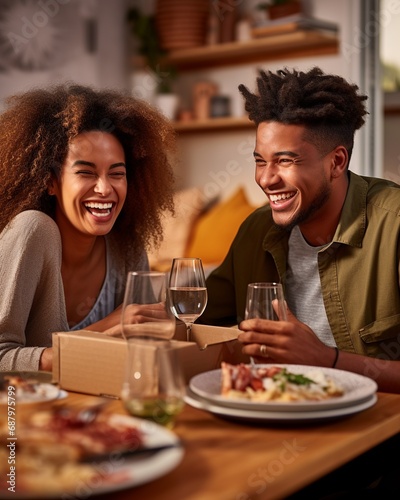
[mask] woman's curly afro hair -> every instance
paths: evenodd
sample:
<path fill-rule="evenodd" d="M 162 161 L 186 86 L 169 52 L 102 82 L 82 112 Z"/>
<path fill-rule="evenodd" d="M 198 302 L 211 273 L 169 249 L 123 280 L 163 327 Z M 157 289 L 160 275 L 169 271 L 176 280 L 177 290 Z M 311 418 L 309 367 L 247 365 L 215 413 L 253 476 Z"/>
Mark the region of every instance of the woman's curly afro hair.
<path fill-rule="evenodd" d="M 0 232 L 13 217 L 24 210 L 33 209 L 42 211 L 53 217 L 55 200 L 47 192 L 52 176 L 59 175 L 67 154 L 70 141 L 83 132 L 98 130 L 113 134 L 121 143 L 124 149 L 127 169 L 128 192 L 124 206 L 110 234 L 111 239 L 121 251 L 138 255 L 141 249 L 158 244 L 162 236 L 162 218 L 165 211 L 173 212 L 173 192 L 174 184 L 173 165 L 176 149 L 176 139 L 172 125 L 163 115 L 143 101 L 113 90 L 95 90 L 89 87 L 73 84 L 64 84 L 42 89 L 34 89 L 8 98 L 6 109 L 0 116 Z"/>

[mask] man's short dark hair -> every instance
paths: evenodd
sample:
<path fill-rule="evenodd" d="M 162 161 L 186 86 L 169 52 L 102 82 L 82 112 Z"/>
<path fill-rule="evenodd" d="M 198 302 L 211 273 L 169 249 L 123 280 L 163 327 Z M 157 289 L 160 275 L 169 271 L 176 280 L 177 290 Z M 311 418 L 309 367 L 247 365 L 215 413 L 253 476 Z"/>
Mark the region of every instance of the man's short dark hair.
<path fill-rule="evenodd" d="M 329 151 L 339 145 L 345 146 L 349 153 L 350 158 L 353 146 L 355 131 L 365 123 L 364 117 L 367 113 L 365 106 L 367 96 L 358 94 L 358 86 L 348 82 L 340 76 L 324 74 L 320 68 L 315 67 L 307 72 L 291 71 L 287 68 L 273 72 L 260 70 L 257 80 L 258 94 L 253 94 L 242 84 L 238 87 L 245 99 L 245 108 L 251 120 L 258 124 L 267 121 L 275 121 L 286 124 L 295 124 L 307 126 L 307 138 L 322 151 Z"/>

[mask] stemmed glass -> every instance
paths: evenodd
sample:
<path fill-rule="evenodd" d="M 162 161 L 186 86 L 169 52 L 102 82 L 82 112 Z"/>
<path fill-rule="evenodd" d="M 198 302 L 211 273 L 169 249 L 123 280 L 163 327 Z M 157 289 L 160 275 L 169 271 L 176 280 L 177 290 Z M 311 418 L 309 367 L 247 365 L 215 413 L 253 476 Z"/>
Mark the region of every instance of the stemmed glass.
<path fill-rule="evenodd" d="M 121 317 L 122 334 L 127 341 L 127 357 L 126 374 L 121 393 L 122 400 L 127 411 L 133 416 L 149 419 L 159 424 L 169 427 L 173 427 L 176 417 L 184 406 L 185 383 L 178 356 L 178 349 L 174 348 L 170 339 L 174 336 L 176 320 L 167 303 L 168 274 L 150 271 L 129 272 L 128 274 Z"/>
<path fill-rule="evenodd" d="M 259 318 L 263 319 L 267 319 L 275 321 L 287 319 L 285 300 L 282 285 L 279 283 L 258 282 L 248 284 L 247 290 L 245 314 L 245 319 Z M 255 363 L 253 357 L 250 357 L 253 366 Z"/>
<path fill-rule="evenodd" d="M 167 294 L 168 278 L 167 273 L 151 271 L 128 272 L 121 316 L 121 320 L 122 334 L 125 339 L 132 337 L 147 337 L 154 338 L 169 339 L 173 337 L 175 330 L 175 319 L 167 304 Z"/>
<path fill-rule="evenodd" d="M 260 283 L 252 283 L 248 284 L 246 302 L 245 319 L 259 318 L 272 320 L 276 321 L 281 320 L 286 320 L 286 309 L 282 284 L 278 283 L 258 282 Z"/>
<path fill-rule="evenodd" d="M 207 302 L 207 291 L 204 272 L 201 259 L 199 258 L 174 258 L 172 264 L 169 281 L 169 299 L 171 310 L 176 317 L 185 323 L 188 342 L 190 339 L 191 327 L 195 320 L 204 312 Z"/>

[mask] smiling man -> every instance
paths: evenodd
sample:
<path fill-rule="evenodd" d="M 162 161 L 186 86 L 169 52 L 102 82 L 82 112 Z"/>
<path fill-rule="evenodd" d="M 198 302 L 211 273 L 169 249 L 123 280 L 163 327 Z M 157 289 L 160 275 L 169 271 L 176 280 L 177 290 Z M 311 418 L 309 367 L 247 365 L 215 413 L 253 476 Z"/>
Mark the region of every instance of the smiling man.
<path fill-rule="evenodd" d="M 400 392 L 400 311 L 399 268 L 400 186 L 382 179 L 358 176 L 348 170 L 356 132 L 365 122 L 367 97 L 358 93 L 359 88 L 338 76 L 324 74 L 318 67 L 306 72 L 281 70 L 276 73 L 261 71 L 257 80 L 258 92 L 254 94 L 241 84 L 239 88 L 245 99 L 247 113 L 257 126 L 254 154 L 255 162 L 255 180 L 267 197 L 268 203 L 250 215 L 242 225 L 223 263 L 210 276 L 207 282 L 209 302 L 200 322 L 220 325 L 239 324 L 244 352 L 261 362 L 332 366 L 369 376 L 376 380 L 381 391 Z M 284 287 L 288 310 L 288 321 L 243 320 L 247 285 L 252 282 L 281 282 Z"/>

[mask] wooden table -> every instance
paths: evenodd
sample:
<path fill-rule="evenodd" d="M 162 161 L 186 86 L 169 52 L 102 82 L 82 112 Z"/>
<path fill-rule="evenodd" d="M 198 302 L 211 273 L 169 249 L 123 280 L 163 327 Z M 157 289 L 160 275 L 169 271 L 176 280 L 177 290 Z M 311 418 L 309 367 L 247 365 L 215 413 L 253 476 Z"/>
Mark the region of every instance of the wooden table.
<path fill-rule="evenodd" d="M 282 425 L 273 424 L 253 425 L 218 418 L 207 412 L 186 405 L 178 420 L 174 430 L 182 440 L 185 450 L 184 458 L 176 468 L 165 476 L 143 486 L 102 496 L 102 500 L 154 499 L 159 500 L 219 500 L 282 499 L 308 485 L 392 436 L 400 432 L 400 395 L 379 393 L 377 403 L 372 407 L 360 413 L 333 421 L 299 425 L 294 423 Z M 70 392 L 68 400 L 71 404 L 86 404 L 92 397 Z M 125 413 L 120 400 L 111 400 L 109 411 Z"/>

